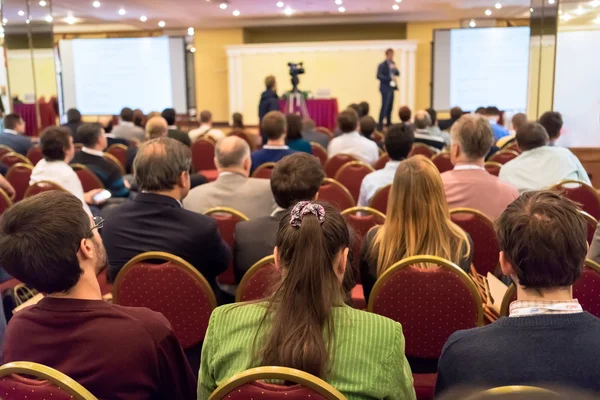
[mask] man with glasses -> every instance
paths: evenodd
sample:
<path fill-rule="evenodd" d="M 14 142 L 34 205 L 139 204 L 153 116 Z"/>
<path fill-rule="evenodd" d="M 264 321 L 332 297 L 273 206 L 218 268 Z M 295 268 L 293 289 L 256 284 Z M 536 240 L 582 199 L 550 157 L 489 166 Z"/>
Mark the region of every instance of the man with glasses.
<path fill-rule="evenodd" d="M 196 379 L 168 321 L 160 314 L 144 308 L 132 308 L 104 303 L 96 275 L 107 266 L 107 257 L 99 231 L 105 221 L 98 217 L 92 220 L 74 195 L 61 191 L 50 191 L 21 201 L 6 211 L 0 223 L 0 264 L 13 276 L 45 295 L 38 304 L 17 313 L 12 319 L 6 331 L 2 354 L 3 362 L 26 361 L 40 363 L 63 372 L 84 386 L 98 398 L 119 400 L 148 399 L 195 399 Z"/>

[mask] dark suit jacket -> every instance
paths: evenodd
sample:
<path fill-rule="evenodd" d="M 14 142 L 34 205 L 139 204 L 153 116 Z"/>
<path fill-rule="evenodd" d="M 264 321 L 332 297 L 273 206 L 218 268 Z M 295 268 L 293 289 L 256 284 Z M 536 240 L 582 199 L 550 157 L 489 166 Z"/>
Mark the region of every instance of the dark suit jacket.
<path fill-rule="evenodd" d="M 191 146 L 191 141 L 188 135 L 188 134 L 185 133 L 177 129 L 169 129 L 168 132 L 168 137 L 177 140 L 186 145 L 189 147 Z"/>
<path fill-rule="evenodd" d="M 218 231 L 216 221 L 212 218 L 183 209 L 179 203 L 171 197 L 150 193 L 141 193 L 132 201 L 127 202 L 112 210 L 105 222 L 102 232 L 102 236 L 109 260 L 108 279 L 112 282 L 122 267 L 135 256 L 148 251 L 163 251 L 179 256 L 193 265 L 209 282 L 218 297 L 219 290 L 216 284 L 216 277 L 226 270 L 231 259 L 231 253 L 229 247 L 221 238 Z"/>
<path fill-rule="evenodd" d="M 29 137 L 21 135 L 17 135 L 5 132 L 1 132 L 0 135 L 0 144 L 10 147 L 11 149 L 20 154 L 25 156 L 32 145 L 32 141 Z"/>
<path fill-rule="evenodd" d="M 448 131 L 457 120 L 455 119 L 449 118 L 451 119 L 443 120 L 439 120 L 438 123 L 438 127 L 443 131 Z"/>
<path fill-rule="evenodd" d="M 392 90 L 398 90 L 398 88 L 392 88 L 390 85 L 391 81 L 392 83 L 390 68 L 389 64 L 388 64 L 387 60 L 378 65 L 377 78 L 380 82 L 380 92 L 384 93 Z M 398 76 L 400 75 L 398 70 L 394 68 L 394 76 Z"/>
<path fill-rule="evenodd" d="M 61 126 L 68 129 L 69 129 L 74 140 L 74 143 L 80 143 L 80 141 L 77 135 L 77 132 L 78 128 L 82 125 L 82 122 L 70 122 L 72 123 L 67 123 Z"/>

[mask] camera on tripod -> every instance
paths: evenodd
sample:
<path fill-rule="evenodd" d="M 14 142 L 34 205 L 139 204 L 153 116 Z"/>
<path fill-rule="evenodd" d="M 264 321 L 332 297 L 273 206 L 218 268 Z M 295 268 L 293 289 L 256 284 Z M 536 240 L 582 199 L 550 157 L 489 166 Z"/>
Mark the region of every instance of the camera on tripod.
<path fill-rule="evenodd" d="M 292 77 L 297 77 L 297 76 L 305 73 L 305 70 L 303 66 L 303 62 L 297 63 L 291 63 L 291 62 L 287 64 L 290 68 L 290 72 L 289 72 Z"/>

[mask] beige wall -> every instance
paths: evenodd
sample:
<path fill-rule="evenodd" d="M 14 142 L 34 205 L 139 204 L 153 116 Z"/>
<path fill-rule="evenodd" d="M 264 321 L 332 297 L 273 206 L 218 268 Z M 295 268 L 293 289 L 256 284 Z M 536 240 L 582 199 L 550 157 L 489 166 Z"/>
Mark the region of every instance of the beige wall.
<path fill-rule="evenodd" d="M 553 109 L 553 95 L 555 68 L 555 57 L 556 45 L 554 36 L 535 36 L 531 38 L 530 51 L 528 98 L 527 116 L 531 120 L 536 120 L 545 112 Z"/>
<path fill-rule="evenodd" d="M 34 95 L 34 88 L 31 58 L 29 50 L 7 50 L 8 79 L 10 90 L 12 96 L 19 96 L 22 101 L 25 95 Z M 37 94 L 37 98 L 44 96 L 47 100 L 52 96 L 57 96 L 57 91 L 54 56 L 52 49 L 34 50 L 35 59 L 35 63 Z"/>

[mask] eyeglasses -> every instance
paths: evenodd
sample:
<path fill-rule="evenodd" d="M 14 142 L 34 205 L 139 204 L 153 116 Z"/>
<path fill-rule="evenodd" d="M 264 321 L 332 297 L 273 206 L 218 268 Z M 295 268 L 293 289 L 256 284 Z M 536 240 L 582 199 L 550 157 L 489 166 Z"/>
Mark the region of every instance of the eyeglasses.
<path fill-rule="evenodd" d="M 95 229 L 102 229 L 105 221 L 105 219 L 99 216 L 96 217 L 93 217 L 93 221 L 94 225 L 90 230 L 88 233 L 88 236 L 92 234 Z"/>

